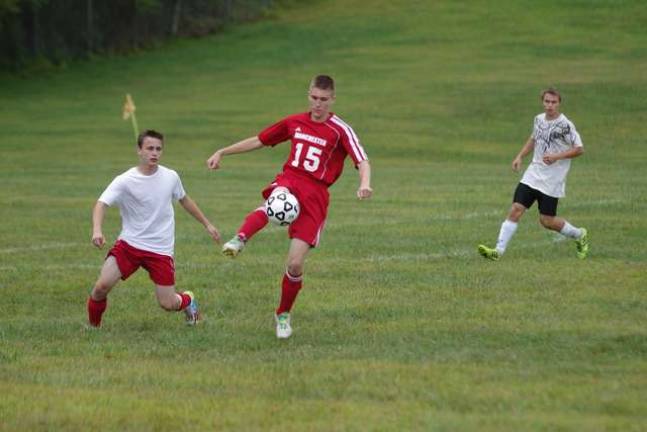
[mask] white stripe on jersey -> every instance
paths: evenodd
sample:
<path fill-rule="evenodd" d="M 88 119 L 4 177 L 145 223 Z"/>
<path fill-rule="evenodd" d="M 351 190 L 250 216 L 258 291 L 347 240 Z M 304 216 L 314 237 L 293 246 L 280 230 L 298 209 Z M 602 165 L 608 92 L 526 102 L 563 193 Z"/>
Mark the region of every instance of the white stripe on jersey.
<path fill-rule="evenodd" d="M 317 233 L 315 240 L 314 245 L 316 248 L 319 244 L 322 232 L 325 227 L 326 223 L 326 220 L 324 220 L 320 226 L 317 232 Z"/>
<path fill-rule="evenodd" d="M 360 143 L 358 138 L 354 132 L 351 126 L 346 123 L 337 116 L 336 115 L 331 118 L 332 122 L 339 126 L 345 131 L 354 153 L 358 161 L 366 160 L 367 157 Z"/>
<path fill-rule="evenodd" d="M 351 127 L 340 119 L 338 116 L 334 115 L 331 119 L 332 122 L 339 126 L 345 131 L 354 154 L 357 161 L 360 162 L 368 159 L 368 158 L 356 135 Z"/>
<path fill-rule="evenodd" d="M 330 129 L 336 134 L 337 138 L 335 142 L 335 144 L 330 154 L 333 154 L 335 150 L 341 139 L 341 136 L 339 131 L 326 122 L 323 124 Z M 324 178 L 327 171 L 328 164 L 332 158 L 328 157 L 324 164 L 324 169 L 323 167 L 322 173 L 319 179 L 321 179 L 320 180 Z"/>

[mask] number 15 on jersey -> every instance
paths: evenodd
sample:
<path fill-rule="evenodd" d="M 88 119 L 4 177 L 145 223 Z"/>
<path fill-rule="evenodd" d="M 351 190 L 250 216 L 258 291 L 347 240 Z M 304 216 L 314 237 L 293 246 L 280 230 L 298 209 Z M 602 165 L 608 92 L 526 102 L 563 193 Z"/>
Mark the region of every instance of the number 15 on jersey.
<path fill-rule="evenodd" d="M 306 171 L 313 172 L 317 171 L 321 161 L 322 149 L 311 145 L 307 146 L 303 159 L 301 159 L 305 145 L 299 142 L 295 144 L 295 151 L 294 158 L 290 164 L 294 167 L 298 167 L 302 166 Z"/>

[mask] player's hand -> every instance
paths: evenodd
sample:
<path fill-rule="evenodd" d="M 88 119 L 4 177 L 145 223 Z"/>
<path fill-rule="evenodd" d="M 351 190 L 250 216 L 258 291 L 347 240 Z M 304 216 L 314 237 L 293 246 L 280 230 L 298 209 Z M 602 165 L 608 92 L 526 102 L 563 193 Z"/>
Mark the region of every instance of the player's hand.
<path fill-rule="evenodd" d="M 547 154 L 543 156 L 543 161 L 546 165 L 550 165 L 552 164 L 559 159 L 558 155 L 554 154 Z"/>
<path fill-rule="evenodd" d="M 516 172 L 517 172 L 520 170 L 522 163 L 521 159 L 518 157 L 516 157 L 512 162 L 512 170 Z"/>
<path fill-rule="evenodd" d="M 93 233 L 92 240 L 93 245 L 97 247 L 97 248 L 101 248 L 103 247 L 105 243 L 105 239 L 102 233 L 98 232 L 99 233 Z"/>
<path fill-rule="evenodd" d="M 208 224 L 205 228 L 213 239 L 215 241 L 220 244 L 220 234 L 216 227 L 211 224 Z"/>
<path fill-rule="evenodd" d="M 373 189 L 369 186 L 365 186 L 367 187 L 360 187 L 357 191 L 357 198 L 361 200 L 370 198 L 372 195 Z"/>
<path fill-rule="evenodd" d="M 207 167 L 210 169 L 214 170 L 220 168 L 220 161 L 222 157 L 222 154 L 218 151 L 216 151 L 207 161 Z"/>

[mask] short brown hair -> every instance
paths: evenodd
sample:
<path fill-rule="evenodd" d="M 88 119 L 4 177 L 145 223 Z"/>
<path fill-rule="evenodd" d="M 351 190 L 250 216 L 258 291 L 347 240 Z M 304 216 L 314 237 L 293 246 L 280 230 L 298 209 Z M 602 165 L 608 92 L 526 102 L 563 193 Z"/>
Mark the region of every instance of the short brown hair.
<path fill-rule="evenodd" d="M 144 140 L 147 137 L 155 138 L 160 140 L 160 141 L 164 142 L 164 138 L 163 134 L 157 131 L 151 129 L 147 129 L 138 135 L 137 142 L 139 148 L 141 148 Z"/>
<path fill-rule="evenodd" d="M 310 86 L 312 88 L 317 88 L 323 90 L 329 90 L 334 92 L 335 88 L 333 78 L 327 75 L 316 75 L 312 80 Z"/>
<path fill-rule="evenodd" d="M 554 96 L 558 97 L 560 104 L 562 100 L 562 98 L 560 93 L 556 88 L 552 87 L 551 87 L 544 89 L 541 93 L 541 99 L 543 102 L 544 97 L 546 94 L 550 94 Z"/>

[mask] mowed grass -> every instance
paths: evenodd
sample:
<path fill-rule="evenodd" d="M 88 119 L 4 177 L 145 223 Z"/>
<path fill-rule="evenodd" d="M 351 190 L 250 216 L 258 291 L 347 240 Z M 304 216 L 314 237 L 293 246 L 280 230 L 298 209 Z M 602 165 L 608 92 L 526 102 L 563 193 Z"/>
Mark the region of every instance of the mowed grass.
<path fill-rule="evenodd" d="M 273 19 L 237 28 L 207 39 L 175 42 L 157 51 L 72 65 L 65 71 L 24 79 L 2 76 L 0 83 L 0 293 L 0 430 L 647 430 L 646 208 L 647 64 L 646 7 L 639 1 L 556 2 L 506 1 L 495 2 L 355 1 L 323 1 L 278 12 Z M 272 227 L 259 234 L 237 260 L 226 260 L 197 223 L 177 208 L 176 255 L 178 288 L 195 291 L 206 319 L 198 328 L 186 328 L 180 314 L 165 313 L 157 306 L 149 277 L 142 271 L 114 289 L 101 331 L 86 331 L 85 301 L 106 253 L 90 246 L 90 208 L 113 177 L 136 163 L 130 125 L 119 118 L 125 92 L 134 94 L 140 126 L 158 129 L 168 134 L 163 164 L 179 170 L 187 190 L 228 239 L 246 213 L 260 203 L 259 191 L 280 170 L 288 146 L 225 158 L 221 172 L 207 172 L 204 161 L 217 148 L 253 134 L 284 115 L 305 109 L 307 82 L 316 73 L 331 73 L 339 83 L 335 111 L 354 126 L 373 162 L 375 198 L 363 203 L 353 198 L 358 178 L 351 166 L 333 188 L 329 219 L 321 244 L 308 258 L 304 287 L 293 312 L 294 337 L 277 342 L 272 323 L 288 243 L 284 230 Z M 575 225 L 589 228 L 592 252 L 586 262 L 576 259 L 574 245 L 540 228 L 534 208 L 526 215 L 504 258 L 495 264 L 477 257 L 475 245 L 494 242 L 519 177 L 508 165 L 529 134 L 533 116 L 542 110 L 537 93 L 546 85 L 557 85 L 564 93 L 563 111 L 576 123 L 585 143 L 586 155 L 574 161 L 559 212 Z M 109 210 L 104 231 L 112 242 L 120 230 L 118 210 Z"/>

